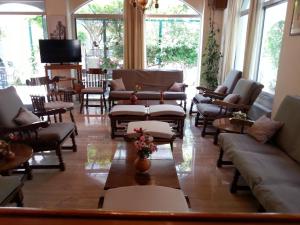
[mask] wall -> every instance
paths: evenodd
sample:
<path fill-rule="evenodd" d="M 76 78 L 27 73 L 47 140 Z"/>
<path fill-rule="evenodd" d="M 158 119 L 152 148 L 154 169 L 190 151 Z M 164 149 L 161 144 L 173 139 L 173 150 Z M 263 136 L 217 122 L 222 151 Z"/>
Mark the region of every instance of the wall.
<path fill-rule="evenodd" d="M 300 57 L 300 36 L 289 36 L 293 10 L 293 1 L 288 1 L 288 9 L 285 24 L 285 28 L 282 47 L 278 73 L 277 83 L 275 92 L 275 96 L 273 108 L 273 115 L 275 114 L 281 102 L 286 95 L 300 95 L 300 65 L 299 61 Z"/>

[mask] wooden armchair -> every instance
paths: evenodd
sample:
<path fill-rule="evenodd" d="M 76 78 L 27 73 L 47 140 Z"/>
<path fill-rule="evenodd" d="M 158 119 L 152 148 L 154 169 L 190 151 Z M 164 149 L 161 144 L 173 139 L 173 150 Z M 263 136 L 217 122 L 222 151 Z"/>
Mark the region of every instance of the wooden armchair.
<path fill-rule="evenodd" d="M 226 95 L 231 94 L 233 90 L 238 81 L 242 76 L 242 71 L 232 70 L 227 76 L 223 84 L 222 83 L 223 89 L 223 90 L 218 91 L 218 88 L 214 90 L 200 86 L 195 88 L 199 91 L 199 93 L 195 95 L 191 102 L 190 110 L 189 114 L 192 115 L 193 112 L 197 112 L 198 111 L 193 111 L 193 108 L 194 104 L 205 103 L 211 103 L 212 99 L 221 99 L 225 98 Z"/>
<path fill-rule="evenodd" d="M 75 120 L 73 113 L 74 105 L 73 100 L 73 96 L 76 92 L 73 90 L 60 90 L 57 88 L 57 84 L 61 78 L 55 76 L 52 80 L 47 77 L 37 77 L 35 78 L 31 78 L 30 80 L 26 80 L 26 84 L 30 86 L 35 86 L 42 85 L 46 87 L 48 91 L 46 96 L 42 95 L 30 95 L 31 99 L 33 108 L 35 114 L 39 116 L 47 116 L 49 122 L 53 116 L 55 122 L 62 122 L 63 120 L 62 114 L 69 112 L 70 118 L 73 123 L 74 123 L 75 127 L 75 132 L 77 136 L 78 132 Z M 56 119 L 58 115 L 58 120 Z"/>
<path fill-rule="evenodd" d="M 211 133 L 206 131 L 207 126 L 214 120 L 218 118 L 231 116 L 233 112 L 240 111 L 244 112 L 248 112 L 248 111 L 255 100 L 263 89 L 263 85 L 254 81 L 250 80 L 240 79 L 236 85 L 232 93 L 222 100 L 216 99 L 211 102 L 213 103 L 203 103 L 197 104 L 197 115 L 195 119 L 195 127 L 203 123 L 202 136 Z M 236 101 L 232 102 L 228 97 L 236 97 Z"/>
<path fill-rule="evenodd" d="M 0 105 L 6 105 L 0 108 L 0 138 L 12 133 L 18 133 L 22 137 L 21 142 L 30 145 L 33 149 L 34 153 L 45 151 L 55 151 L 58 158 L 59 164 L 57 165 L 29 165 L 33 168 L 58 168 L 62 171 L 65 170 L 65 165 L 62 158 L 61 149 L 71 149 L 75 152 L 77 149 L 75 139 L 75 127 L 73 123 L 49 123 L 45 121 L 39 121 L 39 119 L 31 113 L 26 110 L 21 100 L 17 94 L 15 88 L 11 86 L 5 89 L 0 89 Z M 72 140 L 72 146 L 62 146 L 63 144 L 70 136 Z M 37 122 L 32 121 L 33 119 Z"/>

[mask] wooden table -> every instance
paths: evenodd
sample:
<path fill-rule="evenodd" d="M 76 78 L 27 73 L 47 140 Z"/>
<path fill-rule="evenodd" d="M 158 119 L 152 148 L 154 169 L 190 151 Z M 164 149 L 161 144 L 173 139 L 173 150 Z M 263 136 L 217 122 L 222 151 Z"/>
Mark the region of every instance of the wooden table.
<path fill-rule="evenodd" d="M 32 148 L 24 144 L 12 144 L 11 147 L 11 151 L 15 153 L 15 158 L 10 160 L 0 160 L 0 174 L 5 175 L 9 175 L 12 171 L 12 170 L 20 168 L 24 168 L 24 171 L 28 179 L 32 179 L 32 175 L 30 166 L 29 165 L 28 161 L 32 156 L 33 152 Z"/>
<path fill-rule="evenodd" d="M 169 145 L 158 145 L 158 151 L 152 154 L 151 159 L 151 166 L 149 170 L 145 173 L 137 173 L 134 166 L 134 161 L 137 156 L 136 151 L 134 147 L 133 142 L 126 142 L 126 149 L 117 149 L 114 155 L 111 166 L 106 183 L 105 182 L 104 190 L 117 187 L 137 185 L 156 185 L 169 187 L 173 188 L 180 189 L 178 178 L 172 153 L 170 149 Z"/>
<path fill-rule="evenodd" d="M 245 120 L 242 124 L 242 122 L 235 121 L 231 121 L 231 118 L 219 118 L 213 121 L 213 126 L 217 128 L 217 130 L 214 137 L 214 144 L 217 144 L 218 142 L 218 136 L 220 132 L 240 133 L 246 133 L 248 128 L 252 125 L 252 121 L 248 120 Z"/>

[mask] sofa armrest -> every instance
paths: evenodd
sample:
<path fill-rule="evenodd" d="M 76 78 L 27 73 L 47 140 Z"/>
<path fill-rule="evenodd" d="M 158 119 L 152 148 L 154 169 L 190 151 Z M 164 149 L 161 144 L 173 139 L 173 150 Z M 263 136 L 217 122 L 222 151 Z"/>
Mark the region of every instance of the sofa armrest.
<path fill-rule="evenodd" d="M 236 104 L 226 102 L 219 100 L 216 99 L 216 100 L 211 101 L 214 102 L 212 103 L 228 109 L 233 109 L 245 111 L 249 110 L 249 106 L 248 105 Z"/>

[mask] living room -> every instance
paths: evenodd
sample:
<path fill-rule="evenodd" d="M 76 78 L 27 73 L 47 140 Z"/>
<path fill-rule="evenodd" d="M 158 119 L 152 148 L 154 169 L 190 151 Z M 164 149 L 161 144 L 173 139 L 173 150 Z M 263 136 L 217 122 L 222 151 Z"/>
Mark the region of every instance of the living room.
<path fill-rule="evenodd" d="M 25 181 L 22 189 L 24 194 L 24 207 L 62 210 L 63 209 L 97 209 L 99 198 L 105 194 L 104 187 L 109 171 L 114 151 L 124 149 L 126 142 L 121 138 L 110 139 L 110 120 L 107 109 L 101 114 L 100 108 L 83 109 L 83 113 L 79 113 L 80 105 L 76 98 L 73 111 L 79 135 L 75 137 L 77 145 L 77 152 L 66 151 L 62 153 L 66 167 L 64 172 L 54 169 L 41 170 L 33 169 L 33 179 Z M 213 144 L 213 138 L 209 134 L 201 138 L 202 126 L 194 126 L 195 114 L 190 115 L 186 114 L 183 139 L 175 137 L 173 153 L 180 187 L 188 197 L 191 205 L 190 211 L 200 213 L 211 213 L 212 218 L 219 213 L 251 213 L 245 216 L 255 216 L 259 205 L 257 201 L 250 192 L 244 192 L 232 195 L 228 190 L 234 173 L 234 168 L 230 167 L 217 168 L 216 164 L 219 154 L 219 147 Z M 299 50 L 299 36 L 292 33 L 291 28 L 294 15 L 294 1 L 283 1 L 286 5 L 286 12 L 280 56 L 278 64 L 277 80 L 272 93 L 273 98 L 272 115 L 276 114 L 284 98 L 288 95 L 300 95 L 298 74 L 300 69 L 298 64 Z M 238 15 L 239 9 L 234 8 L 243 5 L 235 5 L 235 1 L 228 1 L 226 9 L 217 9 L 214 13 L 214 22 L 220 30 L 217 34 L 217 39 L 220 44 L 223 57 L 221 61 L 220 72 L 220 83 L 233 68 L 235 50 L 231 50 L 242 40 L 240 36 L 236 37 L 236 41 L 232 41 L 234 28 L 228 21 L 234 21 L 233 15 Z M 65 17 L 67 38 L 71 39 L 76 37 L 75 30 L 75 17 L 74 12 L 85 5 L 86 1 L 36 1 L 32 4 L 43 4 L 45 17 L 58 16 Z M 198 47 L 204 49 L 209 31 L 209 22 L 210 14 L 208 1 L 191 0 L 182 2 L 190 7 L 200 15 L 202 23 L 200 43 Z M 242 64 L 243 78 L 253 80 L 254 73 L 252 60 L 257 44 L 253 35 L 247 39 L 247 50 Z M 191 80 L 190 76 L 197 78 L 189 84 L 187 92 L 187 113 L 193 97 L 198 91 L 192 84 L 196 82 L 194 86 L 198 86 L 200 78 L 200 67 L 190 70 L 194 75 L 185 75 L 184 82 Z M 142 57 L 133 56 L 134 60 L 124 57 L 124 69 L 142 69 L 147 67 Z M 53 153 L 35 156 L 35 160 L 41 163 L 56 161 L 56 157 Z M 250 1 L 249 8 L 249 21 L 255 21 L 254 8 L 259 7 L 259 1 Z M 255 22 L 252 25 L 248 22 L 248 32 L 255 35 Z M 280 1 L 265 1 L 270 4 L 266 6 L 267 10 L 273 5 L 281 5 Z M 25 92 L 17 91 L 21 98 L 30 101 L 29 97 L 22 96 Z M 63 121 L 70 121 L 69 115 L 63 114 Z M 44 75 L 44 64 L 39 63 L 41 67 L 41 75 Z M 124 55 L 131 53 L 127 48 Z M 129 41 L 127 36 L 124 49 Z M 144 53 L 138 51 L 138 55 L 144 55 Z M 163 7 L 163 0 L 158 3 Z M 137 9 L 130 8 L 133 13 Z"/>

